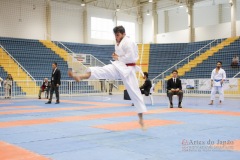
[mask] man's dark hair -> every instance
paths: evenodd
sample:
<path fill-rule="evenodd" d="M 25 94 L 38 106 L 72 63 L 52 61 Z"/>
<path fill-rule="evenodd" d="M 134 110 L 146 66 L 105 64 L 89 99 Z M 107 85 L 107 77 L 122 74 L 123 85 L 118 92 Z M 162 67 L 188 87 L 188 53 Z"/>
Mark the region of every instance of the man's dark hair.
<path fill-rule="evenodd" d="M 172 73 L 176 72 L 177 73 L 179 72 L 177 70 L 173 70 Z"/>
<path fill-rule="evenodd" d="M 57 67 L 57 62 L 53 62 L 53 65 L 54 63 Z"/>
<path fill-rule="evenodd" d="M 144 74 L 148 79 L 148 73 L 146 72 L 144 72 Z"/>
<path fill-rule="evenodd" d="M 222 65 L 222 62 L 220 61 L 216 62 L 219 63 Z"/>
<path fill-rule="evenodd" d="M 116 26 L 113 30 L 114 34 L 119 33 L 124 34 L 125 32 L 125 28 L 122 26 Z"/>

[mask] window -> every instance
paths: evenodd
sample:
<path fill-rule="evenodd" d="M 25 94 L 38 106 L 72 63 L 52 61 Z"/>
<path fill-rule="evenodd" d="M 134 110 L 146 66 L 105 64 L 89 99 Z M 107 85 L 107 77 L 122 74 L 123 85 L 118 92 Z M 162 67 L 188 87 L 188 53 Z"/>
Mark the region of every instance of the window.
<path fill-rule="evenodd" d="M 113 33 L 113 21 L 110 19 L 106 19 L 94 17 L 91 17 L 91 38 L 97 39 L 114 40 Z"/>
<path fill-rule="evenodd" d="M 135 23 L 131 22 L 121 21 L 117 21 L 117 25 L 119 25 L 117 26 L 122 25 L 125 29 L 127 37 L 128 35 L 134 42 L 136 38 L 135 29 Z"/>

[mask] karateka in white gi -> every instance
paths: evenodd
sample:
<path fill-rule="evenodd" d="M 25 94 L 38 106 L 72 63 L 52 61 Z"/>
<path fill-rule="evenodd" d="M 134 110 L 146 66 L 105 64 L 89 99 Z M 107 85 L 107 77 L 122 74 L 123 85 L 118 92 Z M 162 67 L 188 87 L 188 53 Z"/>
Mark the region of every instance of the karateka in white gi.
<path fill-rule="evenodd" d="M 223 62 L 219 61 L 218 60 L 216 68 L 212 71 L 211 78 L 211 88 L 212 86 L 211 95 L 211 101 L 209 105 L 213 105 L 213 101 L 215 100 L 215 95 L 217 90 L 219 93 L 219 103 L 221 104 L 224 100 L 224 94 L 223 85 L 224 81 L 226 78 L 226 72 L 220 67 L 222 67 L 222 63 Z"/>
<path fill-rule="evenodd" d="M 138 113 L 139 121 L 139 123 L 144 130 L 143 113 L 147 111 L 146 107 L 144 103 L 143 98 L 139 89 L 139 85 L 138 80 L 136 76 L 136 71 L 139 71 L 140 67 L 136 66 L 136 63 L 138 59 L 138 48 L 136 44 L 125 34 L 125 30 L 123 26 L 118 26 L 113 29 L 113 31 L 115 35 L 116 42 L 115 47 L 115 51 L 112 55 L 112 58 L 116 61 L 111 61 L 111 64 L 106 65 L 102 67 L 90 67 L 88 68 L 86 73 L 85 74 L 77 75 L 72 72 L 73 71 L 68 71 L 68 75 L 77 81 L 79 81 L 83 79 L 106 79 L 113 80 L 122 79 L 123 82 L 131 98 Z"/>

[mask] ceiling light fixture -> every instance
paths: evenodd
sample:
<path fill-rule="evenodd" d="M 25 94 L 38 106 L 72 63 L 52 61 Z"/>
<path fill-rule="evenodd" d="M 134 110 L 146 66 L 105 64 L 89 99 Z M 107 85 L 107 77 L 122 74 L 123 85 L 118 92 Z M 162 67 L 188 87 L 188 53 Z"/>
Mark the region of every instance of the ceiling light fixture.
<path fill-rule="evenodd" d="M 87 4 L 83 1 L 85 0 L 82 0 L 81 5 L 83 7 Z"/>
<path fill-rule="evenodd" d="M 154 0 L 149 0 L 150 3 L 154 2 L 152 1 Z"/>
<path fill-rule="evenodd" d="M 148 9 L 147 11 L 147 15 L 150 15 L 150 13 Z"/>
<path fill-rule="evenodd" d="M 121 6 L 117 5 L 116 10 L 118 13 L 120 11 L 120 7 Z"/>

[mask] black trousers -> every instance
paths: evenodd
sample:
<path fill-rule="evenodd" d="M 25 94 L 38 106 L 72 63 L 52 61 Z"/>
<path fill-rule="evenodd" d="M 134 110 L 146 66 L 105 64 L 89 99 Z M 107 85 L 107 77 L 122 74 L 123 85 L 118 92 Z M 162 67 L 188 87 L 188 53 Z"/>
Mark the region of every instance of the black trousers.
<path fill-rule="evenodd" d="M 147 90 L 141 89 L 140 88 L 141 94 L 144 94 L 145 96 L 149 96 L 149 92 L 145 91 Z"/>
<path fill-rule="evenodd" d="M 54 84 L 51 85 L 50 93 L 50 97 L 49 101 L 52 101 L 53 93 L 55 90 L 56 97 L 56 101 L 59 101 L 59 85 L 58 87 Z"/>
<path fill-rule="evenodd" d="M 113 88 L 113 84 L 111 83 L 109 83 L 109 93 L 112 93 Z"/>
<path fill-rule="evenodd" d="M 179 102 L 182 102 L 183 96 L 183 92 L 182 91 L 176 92 L 172 92 L 170 89 L 167 94 L 168 98 L 169 96 L 169 101 L 172 102 L 172 99 L 173 95 L 177 95 L 179 98 Z"/>
<path fill-rule="evenodd" d="M 105 90 L 105 80 L 100 80 L 101 87 L 101 91 L 103 92 L 107 92 Z"/>

